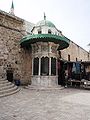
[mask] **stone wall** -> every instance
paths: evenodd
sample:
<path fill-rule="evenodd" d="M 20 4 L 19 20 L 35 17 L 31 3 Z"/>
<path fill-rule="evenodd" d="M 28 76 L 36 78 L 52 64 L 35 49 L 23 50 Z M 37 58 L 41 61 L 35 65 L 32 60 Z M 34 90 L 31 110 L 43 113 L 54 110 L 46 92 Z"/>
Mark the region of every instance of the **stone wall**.
<path fill-rule="evenodd" d="M 82 48 L 73 42 L 71 40 L 70 43 L 69 47 L 63 50 L 61 50 L 61 55 L 63 59 L 68 60 L 68 55 L 70 55 L 70 61 L 76 61 L 77 58 L 77 61 L 82 61 L 80 60 L 85 61 L 90 61 L 90 57 L 89 52 L 86 51 Z"/>
<path fill-rule="evenodd" d="M 18 79 L 20 79 L 22 84 L 25 83 L 30 80 L 30 77 L 31 67 L 28 66 L 31 66 L 27 63 L 30 63 L 29 55 L 28 54 L 27 56 L 28 52 L 24 52 L 26 51 L 22 49 L 19 43 L 19 42 L 25 34 L 25 30 L 23 29 L 24 27 L 23 28 L 24 22 L 25 21 L 17 17 L 9 15 L 9 14 L 2 11 L 0 11 L 0 77 L 2 77 L 7 78 L 6 73 L 7 75 L 7 69 L 12 70 L 14 79 L 17 79 L 17 76 L 19 77 Z"/>
<path fill-rule="evenodd" d="M 22 47 L 21 51 L 21 55 L 20 53 L 21 57 L 20 56 L 21 60 L 21 67 L 20 65 L 21 69 L 21 73 L 22 79 L 21 77 L 22 83 L 23 84 L 30 84 L 31 83 L 31 79 L 32 69 L 31 71 L 32 67 L 32 63 L 31 54 L 31 49 L 30 48 L 28 49 L 24 48 L 24 50 Z"/>

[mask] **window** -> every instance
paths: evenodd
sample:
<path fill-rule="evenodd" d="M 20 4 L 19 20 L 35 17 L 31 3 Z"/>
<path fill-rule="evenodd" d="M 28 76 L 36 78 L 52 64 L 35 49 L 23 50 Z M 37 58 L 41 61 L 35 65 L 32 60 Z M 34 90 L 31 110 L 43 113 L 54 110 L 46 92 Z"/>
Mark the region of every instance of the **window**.
<path fill-rule="evenodd" d="M 59 52 L 59 58 L 61 58 L 61 51 L 59 49 L 58 54 Z"/>
<path fill-rule="evenodd" d="M 77 62 L 77 57 L 76 60 Z"/>
<path fill-rule="evenodd" d="M 43 56 L 41 59 L 41 75 L 49 75 L 49 58 L 47 57 L 44 58 Z"/>
<path fill-rule="evenodd" d="M 55 32 L 55 35 L 57 35 L 57 32 Z"/>
<path fill-rule="evenodd" d="M 51 34 L 51 30 L 49 28 L 48 33 Z"/>
<path fill-rule="evenodd" d="M 56 58 L 51 57 L 51 75 L 56 75 Z"/>
<path fill-rule="evenodd" d="M 68 53 L 68 61 L 70 61 L 70 55 Z"/>
<path fill-rule="evenodd" d="M 33 75 L 38 75 L 39 69 L 39 58 L 34 58 L 33 65 Z"/>
<path fill-rule="evenodd" d="M 41 34 L 43 32 L 40 30 L 38 30 L 38 34 Z"/>

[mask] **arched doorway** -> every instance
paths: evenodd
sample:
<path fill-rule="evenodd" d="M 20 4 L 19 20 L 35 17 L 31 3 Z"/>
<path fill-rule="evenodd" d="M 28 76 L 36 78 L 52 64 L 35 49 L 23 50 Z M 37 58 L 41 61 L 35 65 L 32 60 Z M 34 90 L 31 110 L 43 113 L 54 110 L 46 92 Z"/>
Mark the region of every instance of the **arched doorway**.
<path fill-rule="evenodd" d="M 6 73 L 7 80 L 10 82 L 13 82 L 13 71 L 11 70 L 7 70 Z"/>

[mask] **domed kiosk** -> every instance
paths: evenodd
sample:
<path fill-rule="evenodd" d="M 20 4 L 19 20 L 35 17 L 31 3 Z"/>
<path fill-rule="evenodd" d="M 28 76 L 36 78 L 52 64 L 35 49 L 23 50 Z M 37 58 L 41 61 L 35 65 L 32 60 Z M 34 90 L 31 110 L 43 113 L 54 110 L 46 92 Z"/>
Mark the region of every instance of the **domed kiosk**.
<path fill-rule="evenodd" d="M 20 44 L 23 48 L 27 47 L 31 47 L 32 55 L 32 71 L 31 80 L 31 84 L 35 86 L 50 87 L 59 85 L 58 84 L 58 71 L 57 64 L 58 54 L 58 50 L 61 50 L 68 47 L 70 42 L 68 38 L 67 38 L 63 35 L 62 35 L 61 31 L 58 30 L 53 23 L 47 20 L 46 21 L 46 16 L 44 16 L 44 20 L 43 20 L 39 22 L 34 26 L 32 30 L 32 34 L 26 36 L 22 38 L 21 42 L 20 40 Z"/>

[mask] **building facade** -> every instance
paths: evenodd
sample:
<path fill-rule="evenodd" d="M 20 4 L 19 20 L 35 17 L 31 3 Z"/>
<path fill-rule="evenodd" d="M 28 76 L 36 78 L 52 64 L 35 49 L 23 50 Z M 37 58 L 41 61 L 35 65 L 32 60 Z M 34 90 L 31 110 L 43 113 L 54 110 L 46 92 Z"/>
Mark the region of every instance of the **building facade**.
<path fill-rule="evenodd" d="M 38 43 L 34 43 L 30 45 L 33 47 L 28 47 L 22 46 L 20 41 L 24 38 L 23 37 L 29 34 L 37 34 L 41 32 L 41 29 L 43 25 L 42 33 L 44 34 L 48 33 L 50 35 L 52 31 L 52 36 L 56 35 L 57 36 L 63 36 L 67 39 L 62 33 L 61 31 L 57 30 L 54 24 L 49 23 L 49 25 L 44 26 L 42 21 L 39 22 L 35 25 L 24 20 L 15 16 L 16 15 L 9 14 L 5 12 L 0 10 L 0 74 L 1 78 L 12 79 L 12 81 L 15 79 L 20 79 L 22 85 L 23 84 L 30 84 L 33 78 L 32 79 L 33 68 L 32 61 L 32 57 L 38 58 L 43 57 L 48 57 L 49 59 L 53 58 L 57 58 L 54 60 L 57 60 L 58 58 L 63 59 L 69 61 L 75 61 L 90 62 L 90 53 L 86 51 L 75 43 L 70 40 L 69 48 L 67 44 L 66 43 L 61 46 L 57 52 L 54 48 L 58 48 L 58 44 L 52 41 L 41 41 L 38 42 L 38 39 L 37 40 Z M 43 48 L 43 51 L 44 55 L 38 54 L 38 51 L 35 53 L 34 52 L 34 46 L 35 48 L 39 47 Z M 51 53 L 51 57 L 48 51 L 46 50 L 53 46 L 53 51 L 56 53 Z M 49 69 L 48 74 L 51 75 L 51 69 Z M 40 67 L 39 65 L 39 74 L 41 74 Z M 53 39 L 59 39 L 54 37 L 53 37 Z M 50 63 L 49 68 L 51 67 L 51 64 Z M 90 66 L 88 70 L 89 72 L 90 70 Z M 41 49 L 39 48 L 38 50 L 40 51 Z M 66 45 L 65 47 L 62 46 Z M 56 73 L 57 75 L 59 74 L 57 73 Z M 35 84 L 35 83 L 36 82 L 32 83 Z M 50 44 L 48 43 L 50 42 Z M 36 70 L 35 72 L 37 72 Z M 40 63 L 40 60 L 39 61 Z"/>

